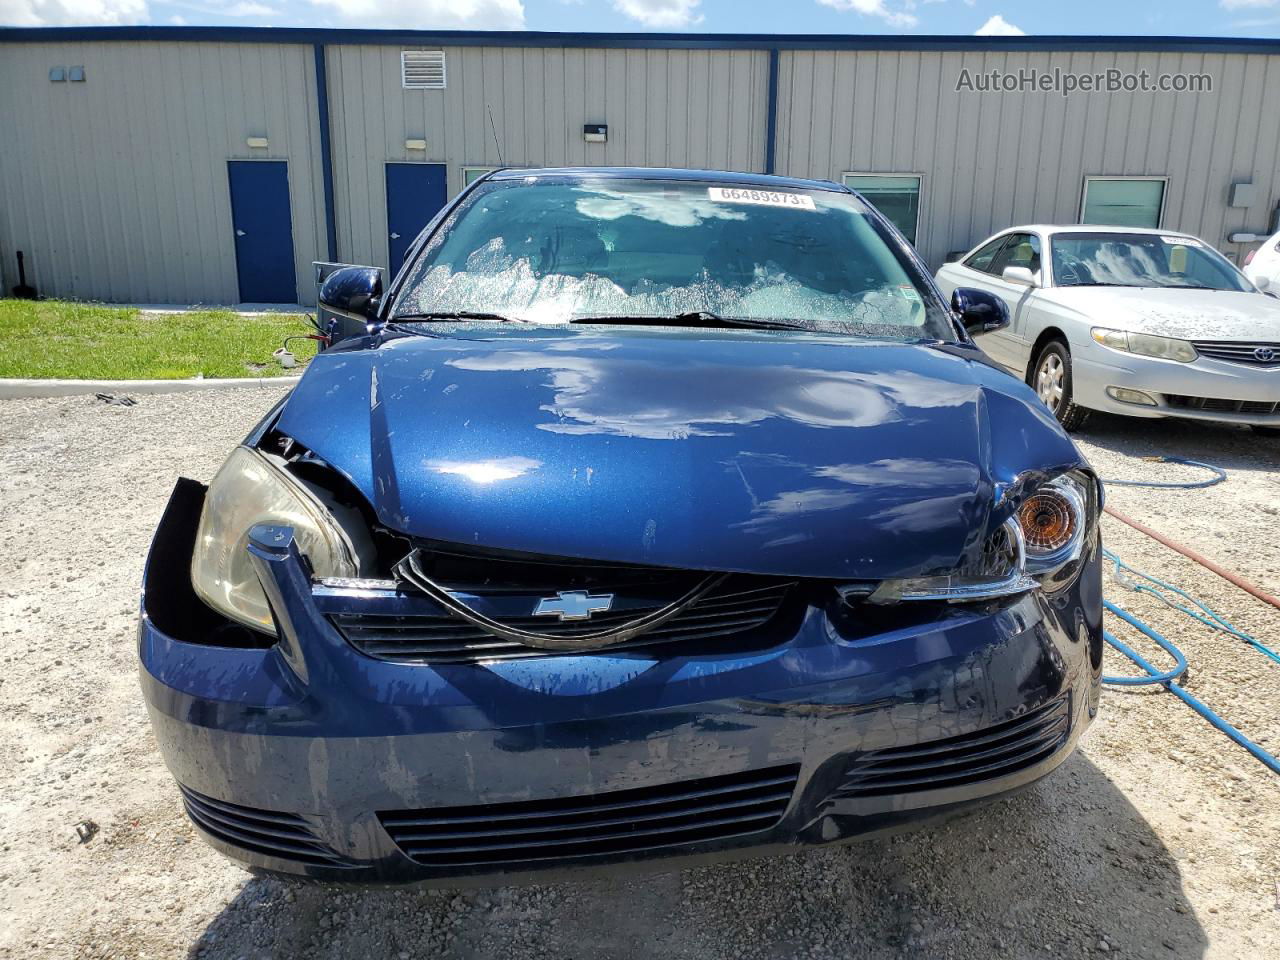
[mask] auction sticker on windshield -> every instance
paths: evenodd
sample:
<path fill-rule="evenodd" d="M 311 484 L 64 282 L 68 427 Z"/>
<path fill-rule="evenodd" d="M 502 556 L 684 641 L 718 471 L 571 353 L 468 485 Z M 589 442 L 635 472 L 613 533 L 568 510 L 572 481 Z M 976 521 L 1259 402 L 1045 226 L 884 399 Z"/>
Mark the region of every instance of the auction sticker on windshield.
<path fill-rule="evenodd" d="M 817 210 L 812 197 L 803 194 L 778 192 L 741 188 L 709 187 L 709 196 L 712 201 L 788 207 L 811 210 Z"/>

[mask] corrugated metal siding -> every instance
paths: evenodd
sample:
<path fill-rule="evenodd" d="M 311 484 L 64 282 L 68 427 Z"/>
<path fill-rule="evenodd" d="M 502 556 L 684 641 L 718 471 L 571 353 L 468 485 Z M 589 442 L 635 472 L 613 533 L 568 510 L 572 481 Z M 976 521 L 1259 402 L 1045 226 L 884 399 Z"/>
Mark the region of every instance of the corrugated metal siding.
<path fill-rule="evenodd" d="M 28 277 L 44 295 L 120 302 L 235 303 L 238 297 L 226 164 L 227 159 L 279 159 L 288 160 L 297 273 L 304 302 L 313 296 L 310 261 L 323 258 L 324 228 L 316 97 L 311 46 L 259 44 L 92 43 L 6 45 L 0 58 L 0 113 L 8 122 L 7 143 L 0 156 L 0 249 L 6 288 L 15 282 L 14 250 L 27 254 Z M 51 65 L 86 65 L 86 83 L 51 83 L 47 78 Z M 245 142 L 248 135 L 269 136 L 270 150 L 250 150 Z"/>
<path fill-rule="evenodd" d="M 782 51 L 780 58 L 776 172 L 837 180 L 846 171 L 920 174 L 924 176 L 919 245 L 931 264 L 1013 222 L 1077 220 L 1085 175 L 1167 175 L 1165 226 L 1195 232 L 1239 259 L 1245 250 L 1225 243 L 1228 232 L 1266 228 L 1280 192 L 1280 112 L 1265 109 L 1263 91 L 1280 88 L 1280 55 L 1228 53 L 831 51 Z M 99 41 L 4 44 L 0 49 L 0 113 L 10 124 L 0 156 L 0 275 L 5 289 L 15 284 L 14 249 L 27 251 L 30 278 L 47 295 L 115 301 L 234 302 L 238 296 L 225 160 L 256 157 L 288 160 L 299 297 L 313 299 L 310 260 L 327 258 L 313 48 L 305 44 Z M 462 188 L 463 166 L 499 163 L 489 109 L 506 162 L 539 165 L 631 164 L 762 170 L 766 153 L 768 53 L 763 50 L 448 47 L 446 90 L 402 90 L 399 45 L 335 45 L 327 48 L 339 259 L 386 265 L 385 162 L 445 162 L 450 194 Z M 981 94 L 954 90 L 961 69 L 1100 71 L 1112 67 L 1153 73 L 1206 72 L 1216 81 L 1212 94 Z M 1227 207 L 1230 184 L 1245 179 L 1257 184 L 1257 202 L 1248 210 Z M 86 65 L 85 84 L 48 82 L 49 66 Z M 591 121 L 609 124 L 608 144 L 585 144 L 581 126 Z M 270 151 L 249 150 L 249 135 L 268 135 Z M 408 138 L 427 140 L 427 152 L 405 151 Z"/>
<path fill-rule="evenodd" d="M 412 161 L 447 163 L 450 196 L 463 188 L 463 166 L 497 166 L 500 161 L 489 112 L 507 164 L 684 166 L 719 169 L 764 170 L 768 55 L 762 51 L 654 50 L 451 47 L 446 50 L 448 85 L 445 90 L 403 90 L 398 46 L 331 46 L 326 53 L 330 80 L 339 254 L 344 260 L 385 266 L 388 258 L 384 163 Z M 608 123 L 606 144 L 586 144 L 581 131 L 584 123 Z M 405 139 L 426 139 L 427 152 L 405 150 Z"/>
<path fill-rule="evenodd" d="M 1240 260 L 1245 249 L 1226 242 L 1230 232 L 1266 228 L 1280 188 L 1280 112 L 1263 107 L 1263 91 L 1280 88 L 1280 57 L 1257 54 L 1066 52 L 1045 53 L 868 51 L 834 52 L 783 51 L 780 61 L 777 153 L 779 174 L 839 180 L 844 171 L 924 174 L 919 247 L 928 262 L 937 267 L 949 250 L 966 248 L 995 231 L 1019 222 L 1077 222 L 1085 175 L 1168 176 L 1164 226 L 1193 232 Z M 1099 93 L 984 93 L 955 91 L 962 67 L 974 75 L 995 69 L 1008 73 L 1035 67 L 1041 71 L 1100 72 L 1112 67 L 1153 74 L 1209 73 L 1215 82 L 1212 94 Z M 1231 182 L 1252 181 L 1259 187 L 1254 207 L 1238 210 L 1227 206 Z"/>

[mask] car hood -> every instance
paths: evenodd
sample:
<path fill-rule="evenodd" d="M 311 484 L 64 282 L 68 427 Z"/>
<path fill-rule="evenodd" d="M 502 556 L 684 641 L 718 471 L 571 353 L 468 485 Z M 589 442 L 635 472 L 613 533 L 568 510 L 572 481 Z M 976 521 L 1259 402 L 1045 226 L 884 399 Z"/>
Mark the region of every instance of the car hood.
<path fill-rule="evenodd" d="M 539 330 L 478 327 L 451 335 L 399 338 L 372 349 L 330 351 L 313 359 L 275 426 L 349 477 L 388 528 L 413 536 L 484 548 L 683 568 L 858 579 L 900 576 L 952 566 L 979 548 L 996 502 L 1007 515 L 1017 485 L 1082 463 L 1079 453 L 1027 387 L 991 366 L 977 349 L 860 341 L 845 337 L 709 330 L 558 328 Z"/>
<path fill-rule="evenodd" d="M 1119 329 L 1189 340 L 1280 341 L 1280 300 L 1255 292 L 1103 287 L 1062 287 L 1041 291 L 1047 299 L 1084 314 L 1090 322 Z"/>

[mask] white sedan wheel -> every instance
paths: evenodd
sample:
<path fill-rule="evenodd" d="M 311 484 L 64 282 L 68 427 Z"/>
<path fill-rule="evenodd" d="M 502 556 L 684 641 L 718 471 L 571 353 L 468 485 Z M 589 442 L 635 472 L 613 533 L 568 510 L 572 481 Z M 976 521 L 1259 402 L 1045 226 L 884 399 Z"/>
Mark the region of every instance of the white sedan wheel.
<path fill-rule="evenodd" d="M 1048 408 L 1056 414 L 1061 406 L 1063 401 L 1065 368 L 1061 357 L 1056 353 L 1051 352 L 1044 355 L 1036 375 L 1035 385 L 1038 395 Z"/>

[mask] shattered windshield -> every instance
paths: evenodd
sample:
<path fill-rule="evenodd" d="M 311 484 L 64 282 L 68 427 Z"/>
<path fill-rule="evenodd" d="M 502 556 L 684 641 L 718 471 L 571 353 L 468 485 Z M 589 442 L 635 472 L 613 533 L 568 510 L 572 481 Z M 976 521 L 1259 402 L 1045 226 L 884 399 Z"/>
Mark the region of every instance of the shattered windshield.
<path fill-rule="evenodd" d="M 954 330 L 940 303 L 914 282 L 901 253 L 856 197 L 832 191 L 769 191 L 723 184 L 605 178 L 576 180 L 531 178 L 491 181 L 469 199 L 437 233 L 416 263 L 396 305 L 393 319 L 412 322 L 415 315 L 486 314 L 535 323 L 648 321 L 704 315 L 706 326 L 717 320 L 776 321 L 815 331 L 894 339 L 954 339 Z"/>

